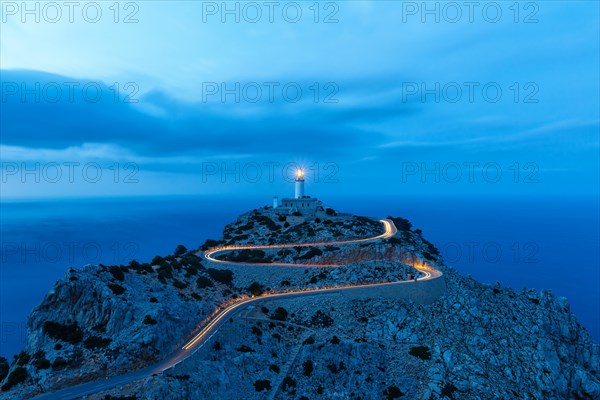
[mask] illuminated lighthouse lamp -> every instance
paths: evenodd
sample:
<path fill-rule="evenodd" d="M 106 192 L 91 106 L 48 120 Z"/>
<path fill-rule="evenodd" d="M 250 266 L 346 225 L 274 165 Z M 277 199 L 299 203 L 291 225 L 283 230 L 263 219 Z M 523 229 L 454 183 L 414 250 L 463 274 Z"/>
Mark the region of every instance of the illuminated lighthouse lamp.
<path fill-rule="evenodd" d="M 313 197 L 305 195 L 305 172 L 303 168 L 297 168 L 295 171 L 295 177 L 294 181 L 295 191 L 293 198 L 283 198 L 280 206 L 278 197 L 273 197 L 273 208 L 279 211 L 290 215 L 300 213 L 305 216 L 310 215 L 315 216 L 319 213 L 325 213 L 324 208 L 321 201 Z"/>
<path fill-rule="evenodd" d="M 302 168 L 298 168 L 296 172 L 295 187 L 295 199 L 299 199 L 304 197 L 304 172 Z"/>

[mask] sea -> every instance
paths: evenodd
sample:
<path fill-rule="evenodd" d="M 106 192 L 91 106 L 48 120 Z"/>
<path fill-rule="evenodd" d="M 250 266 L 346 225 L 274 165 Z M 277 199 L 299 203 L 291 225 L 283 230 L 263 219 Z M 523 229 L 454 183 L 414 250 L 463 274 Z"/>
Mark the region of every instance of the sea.
<path fill-rule="evenodd" d="M 596 343 L 600 343 L 600 236 L 599 199 L 594 197 L 487 197 L 483 196 L 425 197 L 410 196 L 394 197 L 341 197 L 326 198 L 325 204 L 339 211 L 374 217 L 399 216 L 409 219 L 415 228 L 423 230 L 423 236 L 438 247 L 447 264 L 484 283 L 498 283 L 515 288 L 551 289 L 555 295 L 568 297 L 572 310 L 580 322 L 590 333 Z M 148 261 L 156 255 L 170 254 L 180 243 L 190 249 L 196 248 L 208 238 L 218 238 L 224 225 L 235 220 L 239 214 L 271 203 L 271 198 L 215 196 L 196 197 L 152 197 L 19 201 L 3 201 L 0 205 L 0 355 L 9 359 L 26 347 L 26 317 L 68 269 L 90 264 L 126 264 L 132 259 Z"/>

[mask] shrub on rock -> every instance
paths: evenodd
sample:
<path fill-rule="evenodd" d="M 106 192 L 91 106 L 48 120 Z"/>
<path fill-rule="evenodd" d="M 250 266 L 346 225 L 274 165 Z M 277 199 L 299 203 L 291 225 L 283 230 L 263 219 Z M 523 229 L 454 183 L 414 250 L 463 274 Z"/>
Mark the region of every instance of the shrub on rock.
<path fill-rule="evenodd" d="M 387 388 L 383 393 L 386 397 L 389 400 L 391 400 L 404 396 L 404 392 L 403 394 L 398 387 L 394 385 L 392 385 Z"/>
<path fill-rule="evenodd" d="M 288 316 L 288 313 L 286 309 L 282 307 L 278 307 L 273 313 L 270 317 L 271 319 L 281 321 L 286 321 Z"/>
<path fill-rule="evenodd" d="M 115 295 L 120 295 L 124 293 L 125 293 L 126 289 L 123 287 L 117 284 L 108 284 L 108 286 Z"/>
<path fill-rule="evenodd" d="M 430 348 L 426 346 L 414 346 L 416 347 L 411 347 L 409 354 L 416 357 L 420 358 L 423 360 L 430 360 L 431 358 Z"/>
<path fill-rule="evenodd" d="M 151 315 L 147 315 L 144 317 L 143 324 L 149 325 L 153 325 L 157 324 L 157 321 L 150 316 Z"/>
<path fill-rule="evenodd" d="M 259 392 L 266 390 L 269 391 L 272 389 L 270 380 L 257 380 L 254 384 L 255 389 L 258 393 Z"/>
<path fill-rule="evenodd" d="M 3 357 L 0 357 L 0 381 L 3 381 L 6 377 L 8 375 L 9 369 L 9 365 L 7 359 Z"/>
<path fill-rule="evenodd" d="M 248 288 L 249 293 L 254 296 L 259 296 L 263 294 L 264 293 L 264 289 L 262 285 L 257 282 L 253 282 Z"/>
<path fill-rule="evenodd" d="M 203 288 L 213 287 L 214 285 L 213 281 L 207 277 L 203 276 L 200 276 L 197 280 L 196 282 L 199 289 L 205 289 Z"/>
<path fill-rule="evenodd" d="M 45 321 L 43 327 L 43 332 L 53 339 L 57 339 L 66 342 L 74 344 L 81 342 L 83 338 L 83 332 L 78 326 L 77 322 L 69 325 L 61 324 L 56 322 L 50 321 Z"/>
<path fill-rule="evenodd" d="M 311 360 L 307 360 L 307 361 L 303 363 L 303 372 L 305 376 L 310 378 L 314 369 L 314 366 L 312 361 Z"/>
<path fill-rule="evenodd" d="M 91 336 L 85 340 L 84 343 L 84 347 L 91 350 L 99 348 L 104 348 L 108 346 L 111 342 L 111 339 L 107 338 L 103 338 L 98 336 Z"/>
<path fill-rule="evenodd" d="M 232 284 L 233 278 L 233 271 L 227 269 L 223 270 L 211 268 L 210 267 L 207 271 L 207 272 L 212 279 L 219 282 L 229 286 Z"/>
<path fill-rule="evenodd" d="M 33 364 L 36 369 L 41 370 L 47 369 L 51 367 L 50 362 L 48 359 L 41 357 L 43 358 L 36 359 Z"/>
<path fill-rule="evenodd" d="M 176 248 L 174 252 L 174 256 L 177 257 L 179 257 L 183 255 L 187 252 L 187 248 L 183 245 L 179 244 Z"/>
<path fill-rule="evenodd" d="M 242 345 L 236 350 L 243 353 L 247 353 L 254 352 L 256 351 L 246 345 Z"/>
<path fill-rule="evenodd" d="M 124 279 L 125 279 L 123 270 L 118 266 L 111 266 L 110 268 L 109 266 L 109 271 L 113 276 L 116 280 L 120 281 L 124 281 Z"/>
<path fill-rule="evenodd" d="M 10 389 L 14 386 L 25 381 L 28 376 L 27 370 L 23 367 L 19 366 L 12 371 L 8 376 L 6 383 L 1 387 L 2 391 L 6 391 Z"/>

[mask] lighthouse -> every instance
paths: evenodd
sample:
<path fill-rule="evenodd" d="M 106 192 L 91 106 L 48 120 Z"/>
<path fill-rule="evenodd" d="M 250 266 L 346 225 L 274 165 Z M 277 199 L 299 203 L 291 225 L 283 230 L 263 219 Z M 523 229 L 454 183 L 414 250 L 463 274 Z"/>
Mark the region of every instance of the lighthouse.
<path fill-rule="evenodd" d="M 298 168 L 295 173 L 295 178 L 294 182 L 295 192 L 293 198 L 282 198 L 280 204 L 277 200 L 273 202 L 273 208 L 279 212 L 293 216 L 295 218 L 300 218 L 301 215 L 308 216 L 324 215 L 325 211 L 321 201 L 316 198 L 305 195 L 305 190 L 304 186 L 305 182 L 305 174 L 303 168 Z"/>
<path fill-rule="evenodd" d="M 304 197 L 304 171 L 300 168 L 296 171 L 295 188 L 295 199 L 299 199 Z"/>

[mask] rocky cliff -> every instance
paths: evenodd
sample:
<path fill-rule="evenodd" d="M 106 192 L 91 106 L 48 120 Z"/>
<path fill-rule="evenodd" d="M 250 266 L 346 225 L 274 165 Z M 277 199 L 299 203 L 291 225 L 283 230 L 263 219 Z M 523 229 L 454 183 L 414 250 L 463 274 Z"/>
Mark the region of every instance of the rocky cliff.
<path fill-rule="evenodd" d="M 222 259 L 261 262 L 265 265 L 223 267 L 203 259 L 200 252 L 179 247 L 172 256 L 156 257 L 149 263 L 132 262 L 126 266 L 91 266 L 67 272 L 28 318 L 28 347 L 2 373 L 2 398 L 13 399 L 29 398 L 38 393 L 150 365 L 176 349 L 220 304 L 249 293 L 335 286 L 340 284 L 397 281 L 420 274 L 409 263 L 419 259 L 444 272 L 446 293 L 429 306 L 405 300 L 382 298 L 349 298 L 337 293 L 282 300 L 268 300 L 249 308 L 227 322 L 198 352 L 166 373 L 121 387 L 91 398 L 176 399 L 396 399 L 600 399 L 600 351 L 570 311 L 567 299 L 554 297 L 551 293 L 483 285 L 444 265 L 435 248 L 400 217 L 395 220 L 400 232 L 391 239 L 346 246 L 315 246 L 258 253 L 229 252 L 222 255 Z M 283 218 L 267 209 L 248 212 L 224 229 L 223 238 L 205 243 L 201 249 L 217 245 L 261 243 L 319 242 L 380 235 L 382 226 L 374 219 L 332 213 L 309 220 Z M 345 264 L 341 267 L 309 268 L 269 266 L 274 261 L 313 264 Z"/>

